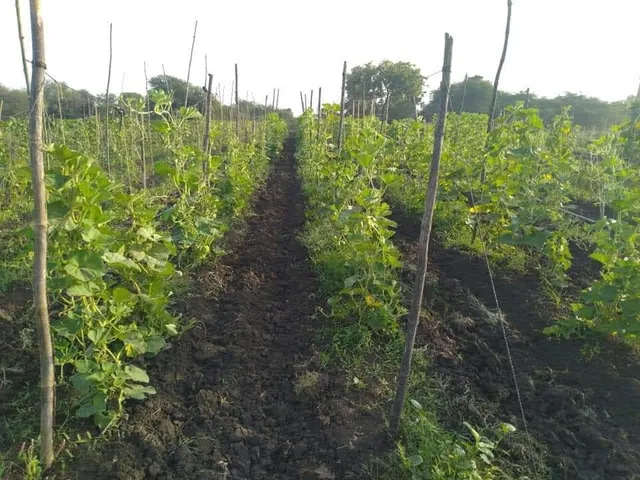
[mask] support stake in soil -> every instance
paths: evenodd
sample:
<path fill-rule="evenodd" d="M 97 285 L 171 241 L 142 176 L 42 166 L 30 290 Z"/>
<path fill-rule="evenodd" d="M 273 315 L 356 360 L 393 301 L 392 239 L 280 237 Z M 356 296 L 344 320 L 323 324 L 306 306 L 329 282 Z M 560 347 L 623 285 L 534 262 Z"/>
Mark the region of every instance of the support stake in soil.
<path fill-rule="evenodd" d="M 442 80 L 440 88 L 441 92 L 440 96 L 441 100 L 439 115 L 434 137 L 434 145 L 431 163 L 428 188 L 421 228 L 418 262 L 411 307 L 408 319 L 405 347 L 398 379 L 397 389 L 390 417 L 389 431 L 394 435 L 398 432 L 399 423 L 406 395 L 406 391 L 410 372 L 413 350 L 422 304 L 422 300 L 427 270 L 428 253 L 432 222 L 436 201 L 439 173 L 439 167 L 445 131 L 447 110 L 450 90 L 450 81 L 452 57 L 453 38 L 447 33 L 445 37 L 445 48 Z"/>

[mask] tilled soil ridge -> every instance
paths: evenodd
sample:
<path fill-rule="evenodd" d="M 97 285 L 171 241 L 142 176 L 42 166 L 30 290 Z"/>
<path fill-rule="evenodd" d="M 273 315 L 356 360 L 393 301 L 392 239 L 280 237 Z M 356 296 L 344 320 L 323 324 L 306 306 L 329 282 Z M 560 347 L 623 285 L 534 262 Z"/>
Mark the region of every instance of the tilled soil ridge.
<path fill-rule="evenodd" d="M 355 459 L 360 449 L 354 447 L 359 421 L 364 421 L 354 404 L 342 396 L 344 389 L 338 377 L 321 371 L 314 347 L 317 282 L 307 260 L 307 252 L 297 237 L 304 224 L 304 202 L 295 171 L 292 141 L 288 141 L 283 157 L 275 162 L 265 187 L 259 194 L 244 234 L 231 241 L 231 252 L 215 267 L 216 273 L 204 271 L 198 281 L 196 294 L 185 303 L 186 316 L 195 318 L 199 323 L 171 348 L 151 361 L 147 368 L 158 393 L 147 401 L 135 406 L 124 426 L 125 433 L 120 442 L 113 442 L 105 448 L 97 465 L 86 465 L 77 478 L 148 479 L 312 479 L 355 478 L 360 462 Z M 219 276 L 224 271 L 227 278 L 222 282 L 211 280 Z"/>

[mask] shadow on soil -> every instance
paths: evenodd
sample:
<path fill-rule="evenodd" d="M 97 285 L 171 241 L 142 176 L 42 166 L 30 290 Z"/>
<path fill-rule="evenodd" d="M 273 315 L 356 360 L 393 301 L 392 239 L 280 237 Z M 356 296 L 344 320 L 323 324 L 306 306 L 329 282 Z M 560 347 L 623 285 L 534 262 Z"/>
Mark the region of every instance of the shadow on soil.
<path fill-rule="evenodd" d="M 602 340 L 600 352 L 589 361 L 581 352 L 584 341 L 557 341 L 542 335 L 542 329 L 553 321 L 554 308 L 544 303 L 536 278 L 499 272 L 496 276 L 496 289 L 507 324 L 507 333 L 529 430 L 534 439 L 533 445 L 542 445 L 547 451 L 547 463 L 551 479 L 640 479 L 640 383 L 637 379 L 640 361 L 622 346 Z M 453 429 L 463 418 L 479 424 L 494 424 L 498 421 L 508 421 L 523 430 L 522 419 L 502 333 L 495 310 L 495 302 L 484 260 L 455 250 L 436 247 L 432 247 L 429 263 L 431 272 L 425 292 L 426 308 L 430 317 L 422 321 L 418 342 L 433 358 L 437 373 L 448 379 L 451 409 L 448 420 Z M 407 264 L 416 264 L 420 221 L 397 213 L 393 219 L 399 223 L 395 242 L 404 254 Z M 520 451 L 512 452 L 512 462 L 531 462 L 531 447 L 520 443 Z M 404 271 L 405 281 L 412 285 L 416 272 Z M 543 474 L 542 467 L 537 465 L 538 474 Z"/>

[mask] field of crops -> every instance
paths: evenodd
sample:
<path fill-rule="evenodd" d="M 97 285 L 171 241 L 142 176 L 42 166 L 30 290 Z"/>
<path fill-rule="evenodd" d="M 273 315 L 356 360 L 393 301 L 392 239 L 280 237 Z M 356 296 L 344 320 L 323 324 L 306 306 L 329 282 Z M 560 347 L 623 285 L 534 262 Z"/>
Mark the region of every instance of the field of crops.
<path fill-rule="evenodd" d="M 449 113 L 428 123 L 419 118 L 387 121 L 330 103 L 303 112 L 293 129 L 274 108 L 241 117 L 238 104 L 212 122 L 210 108 L 175 107 L 171 93 L 155 88 L 145 98 L 119 98 L 113 117 L 46 118 L 44 135 L 46 196 L 47 296 L 55 372 L 55 463 L 46 472 L 39 458 L 38 344 L 34 321 L 34 262 L 38 252 L 27 119 L 14 117 L 0 124 L 0 478 L 227 479 L 635 479 L 640 471 L 640 245 L 640 138 L 637 105 L 631 105 L 632 119 L 587 142 L 567 111 L 546 123 L 522 102 L 508 107 L 491 122 L 485 114 Z M 419 321 L 414 346 L 405 341 L 425 244 L 432 157 L 440 159 L 437 195 L 424 289 L 417 287 Z M 412 369 L 398 433 L 389 415 L 407 345 L 413 346 Z M 440 158 L 438 129 L 445 127 Z"/>

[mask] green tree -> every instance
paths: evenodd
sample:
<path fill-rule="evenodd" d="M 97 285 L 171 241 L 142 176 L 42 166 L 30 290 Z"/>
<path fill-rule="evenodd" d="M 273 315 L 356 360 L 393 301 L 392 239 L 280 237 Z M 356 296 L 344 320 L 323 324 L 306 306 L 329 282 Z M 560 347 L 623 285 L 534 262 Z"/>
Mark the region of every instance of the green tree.
<path fill-rule="evenodd" d="M 173 101 L 172 105 L 174 109 L 184 106 L 184 100 L 186 95 L 187 85 L 189 89 L 188 106 L 197 107 L 201 109 L 205 99 L 205 93 L 202 86 L 198 86 L 190 84 L 178 77 L 160 75 L 149 78 L 149 88 L 162 90 L 173 95 Z"/>
<path fill-rule="evenodd" d="M 570 107 L 574 123 L 591 130 L 606 130 L 611 126 L 625 120 L 629 115 L 626 101 L 607 102 L 594 97 L 590 97 L 567 92 L 554 98 L 539 97 L 532 92 L 529 96 L 529 107 L 538 109 L 540 116 L 548 122 L 561 113 L 565 107 Z M 451 87 L 451 107 L 454 112 L 488 113 L 492 94 L 492 83 L 479 76 L 473 76 L 468 78 L 466 89 L 463 82 L 454 83 Z M 526 99 L 526 92 L 513 93 L 504 91 L 498 91 L 497 108 L 498 113 L 507 106 Z M 440 101 L 440 91 L 433 91 L 430 96 L 430 101 L 422 107 L 422 115 L 427 119 L 431 119 L 438 109 Z"/>
<path fill-rule="evenodd" d="M 377 115 L 384 119 L 387 99 L 389 99 L 389 120 L 411 117 L 415 114 L 414 104 L 421 100 L 424 80 L 418 67 L 408 62 L 394 62 L 385 60 L 377 65 L 370 63 L 352 68 L 346 79 L 347 108 L 352 110 L 354 102 L 360 102 L 364 99 L 366 107 L 365 112 L 370 114 L 371 102 L 375 102 Z"/>

